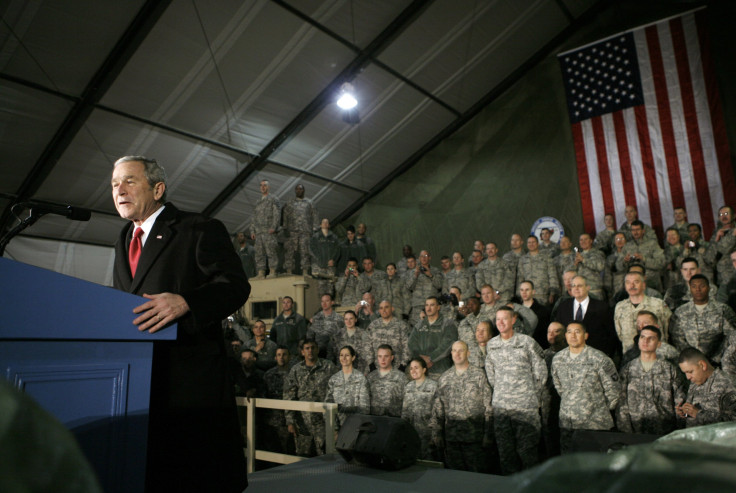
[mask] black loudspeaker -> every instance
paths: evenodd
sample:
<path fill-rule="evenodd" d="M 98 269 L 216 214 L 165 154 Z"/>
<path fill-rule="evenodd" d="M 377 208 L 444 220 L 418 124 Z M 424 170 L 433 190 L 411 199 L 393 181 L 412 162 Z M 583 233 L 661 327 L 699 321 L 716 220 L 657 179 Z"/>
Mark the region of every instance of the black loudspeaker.
<path fill-rule="evenodd" d="M 572 434 L 571 452 L 598 452 L 607 453 L 623 449 L 629 446 L 650 443 L 661 437 L 661 435 L 641 434 L 614 432 L 607 431 L 577 430 Z"/>
<path fill-rule="evenodd" d="M 420 453 L 421 444 L 419 436 L 413 426 L 403 419 L 394 417 L 355 414 L 348 416 L 339 433 L 336 444 L 337 449 L 346 461 L 388 470 L 398 470 L 412 465 Z"/>

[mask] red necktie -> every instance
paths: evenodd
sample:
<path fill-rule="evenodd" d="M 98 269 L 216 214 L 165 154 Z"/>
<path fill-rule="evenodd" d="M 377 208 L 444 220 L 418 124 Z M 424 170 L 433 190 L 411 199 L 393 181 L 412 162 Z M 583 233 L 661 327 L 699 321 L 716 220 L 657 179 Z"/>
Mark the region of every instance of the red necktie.
<path fill-rule="evenodd" d="M 134 231 L 133 238 L 130 244 L 129 251 L 129 263 L 132 277 L 136 276 L 135 275 L 136 271 L 142 248 L 142 243 L 141 238 L 143 234 L 142 228 L 138 227 Z"/>

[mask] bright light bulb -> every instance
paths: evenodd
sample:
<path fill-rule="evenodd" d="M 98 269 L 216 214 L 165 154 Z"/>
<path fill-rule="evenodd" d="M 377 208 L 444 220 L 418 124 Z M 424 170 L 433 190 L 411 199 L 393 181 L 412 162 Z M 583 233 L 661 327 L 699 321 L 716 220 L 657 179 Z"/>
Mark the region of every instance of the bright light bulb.
<path fill-rule="evenodd" d="M 351 84 L 346 82 L 342 85 L 339 99 L 337 101 L 337 105 L 344 110 L 348 110 L 353 108 L 357 106 L 358 100 L 352 95 L 353 88 Z"/>

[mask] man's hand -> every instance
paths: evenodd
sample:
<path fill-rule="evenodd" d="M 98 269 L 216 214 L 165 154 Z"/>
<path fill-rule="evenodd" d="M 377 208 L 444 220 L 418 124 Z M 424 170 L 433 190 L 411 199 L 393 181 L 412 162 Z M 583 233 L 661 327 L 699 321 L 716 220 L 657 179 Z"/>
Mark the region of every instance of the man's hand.
<path fill-rule="evenodd" d="M 186 314 L 190 310 L 188 305 L 183 297 L 179 295 L 166 292 L 152 295 L 143 294 L 143 297 L 151 300 L 133 309 L 133 313 L 142 315 L 134 319 L 133 323 L 138 326 L 138 331 L 143 331 L 147 330 L 152 334 L 163 328 L 170 323 Z"/>
<path fill-rule="evenodd" d="M 289 424 L 288 426 L 287 424 L 287 430 L 290 434 L 295 435 L 296 435 L 296 429 L 294 425 L 293 424 Z"/>
<path fill-rule="evenodd" d="M 678 416 L 686 418 L 695 418 L 699 411 L 697 407 L 690 403 L 685 402 L 675 408 Z"/>
<path fill-rule="evenodd" d="M 420 357 L 424 360 L 427 365 L 427 367 L 428 369 L 432 367 L 433 366 L 433 362 L 429 356 L 425 355 L 420 355 Z"/>
<path fill-rule="evenodd" d="M 253 233 L 250 235 L 252 240 L 255 240 L 256 238 L 255 234 Z"/>

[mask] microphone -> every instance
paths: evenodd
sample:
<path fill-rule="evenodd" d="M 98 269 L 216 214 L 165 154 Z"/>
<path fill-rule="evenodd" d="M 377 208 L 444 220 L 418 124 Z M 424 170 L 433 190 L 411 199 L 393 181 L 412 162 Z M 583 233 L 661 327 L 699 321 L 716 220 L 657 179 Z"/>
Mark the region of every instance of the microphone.
<path fill-rule="evenodd" d="M 28 202 L 20 205 L 30 209 L 32 216 L 40 216 L 46 214 L 51 214 L 60 215 L 66 217 L 67 219 L 79 221 L 89 221 L 91 217 L 91 210 L 78 207 L 61 205 L 48 205 Z"/>

